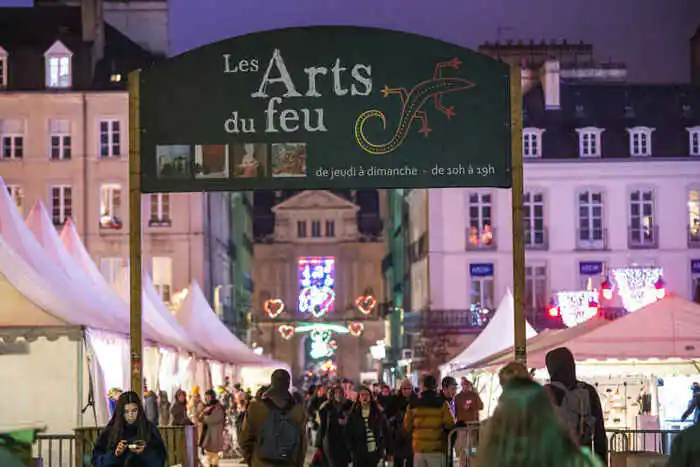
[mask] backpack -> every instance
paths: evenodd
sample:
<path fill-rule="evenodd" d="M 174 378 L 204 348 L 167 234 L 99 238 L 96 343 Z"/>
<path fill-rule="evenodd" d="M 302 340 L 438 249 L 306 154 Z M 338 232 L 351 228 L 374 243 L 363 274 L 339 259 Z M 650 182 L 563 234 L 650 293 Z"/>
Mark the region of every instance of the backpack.
<path fill-rule="evenodd" d="M 559 382 L 551 382 L 551 386 L 558 388 L 564 392 L 564 396 L 558 408 L 560 418 L 573 434 L 575 438 L 582 446 L 590 446 L 593 441 L 596 420 L 591 411 L 591 394 L 585 385 L 581 382 L 577 382 L 574 388 L 570 389 Z"/>
<path fill-rule="evenodd" d="M 257 445 L 256 456 L 263 462 L 274 464 L 290 464 L 295 463 L 298 459 L 300 454 L 302 434 L 301 429 L 297 423 L 289 417 L 289 413 L 295 405 L 282 409 L 272 402 L 268 400 L 263 400 L 269 410 L 267 418 L 261 430 Z"/>

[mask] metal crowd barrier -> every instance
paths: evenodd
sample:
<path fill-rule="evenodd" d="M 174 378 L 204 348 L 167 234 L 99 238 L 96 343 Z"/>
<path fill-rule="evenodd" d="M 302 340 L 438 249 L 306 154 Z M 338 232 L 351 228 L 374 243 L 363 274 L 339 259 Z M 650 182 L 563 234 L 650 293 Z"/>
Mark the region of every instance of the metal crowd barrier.
<path fill-rule="evenodd" d="M 661 465 L 670 456 L 671 446 L 674 438 L 681 431 L 677 430 L 607 430 L 606 434 L 608 438 L 609 467 L 627 466 L 629 460 L 633 459 L 640 462 L 647 462 L 634 465 L 654 465 L 654 461 Z M 481 426 L 478 422 L 464 427 L 457 427 L 450 431 L 447 438 L 447 446 L 445 457 L 447 467 L 470 467 L 476 454 L 479 440 L 479 433 Z"/>

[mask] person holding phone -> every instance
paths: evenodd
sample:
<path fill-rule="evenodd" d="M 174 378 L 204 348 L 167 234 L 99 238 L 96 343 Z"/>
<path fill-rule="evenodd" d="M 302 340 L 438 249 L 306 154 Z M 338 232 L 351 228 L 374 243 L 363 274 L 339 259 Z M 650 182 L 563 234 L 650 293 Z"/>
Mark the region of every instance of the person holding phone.
<path fill-rule="evenodd" d="M 164 467 L 166 460 L 166 449 L 157 427 L 147 420 L 141 401 L 136 393 L 130 391 L 121 394 L 118 398 L 114 414 L 108 424 L 101 432 L 94 444 L 91 465 L 97 467 Z"/>

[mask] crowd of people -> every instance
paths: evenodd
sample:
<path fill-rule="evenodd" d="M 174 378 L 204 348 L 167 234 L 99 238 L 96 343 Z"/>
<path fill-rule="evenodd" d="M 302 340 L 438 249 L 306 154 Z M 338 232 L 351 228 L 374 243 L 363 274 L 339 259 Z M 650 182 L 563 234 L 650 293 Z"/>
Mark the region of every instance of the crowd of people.
<path fill-rule="evenodd" d="M 544 386 L 536 382 L 524 366 L 514 362 L 502 368 L 498 376 L 503 390 L 494 413 L 486 420 L 479 420 L 483 404 L 469 379 L 446 376 L 439 384 L 432 374 L 423 375 L 420 388 L 415 388 L 410 380 L 403 380 L 395 391 L 384 383 L 356 386 L 347 379 L 310 388 L 303 396 L 292 388 L 290 374 L 285 370 L 274 370 L 269 385 L 258 390 L 254 397 L 239 387 L 226 385 L 205 392 L 203 400 L 196 387 L 189 396 L 179 390 L 172 405 L 162 393 L 160 399 L 148 391 L 142 400 L 133 392 L 115 393 L 112 418 L 94 445 L 92 465 L 96 467 L 164 467 L 166 450 L 157 425 L 196 425 L 205 465 L 216 466 L 225 453 L 237 454 L 246 465 L 253 467 L 283 466 L 302 467 L 309 461 L 314 467 L 375 467 L 392 463 L 396 467 L 466 467 L 598 467 L 607 463 L 607 443 L 600 400 L 595 388 L 577 379 L 573 355 L 568 349 L 558 348 L 549 353 L 546 360 L 551 382 Z M 669 467 L 693 467 L 700 457 L 697 427 L 679 434 L 674 442 Z"/>

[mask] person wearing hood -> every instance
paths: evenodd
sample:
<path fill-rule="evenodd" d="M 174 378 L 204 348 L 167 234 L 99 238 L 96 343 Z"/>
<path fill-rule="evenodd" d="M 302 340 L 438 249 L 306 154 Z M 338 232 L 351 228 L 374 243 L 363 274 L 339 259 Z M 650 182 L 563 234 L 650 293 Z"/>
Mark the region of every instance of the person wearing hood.
<path fill-rule="evenodd" d="M 305 409 L 302 404 L 296 404 L 290 392 L 291 378 L 289 372 L 283 369 L 276 369 L 271 376 L 271 385 L 260 397 L 251 402 L 244 420 L 239 443 L 246 464 L 250 467 L 265 467 L 269 466 L 286 467 L 303 467 L 306 454 L 307 442 L 305 429 L 307 420 Z M 267 457 L 286 457 L 284 461 Z M 294 434 L 294 439 L 290 440 L 290 434 Z"/>
<path fill-rule="evenodd" d="M 206 406 L 198 418 L 203 427 L 200 439 L 200 445 L 208 462 L 210 467 L 215 467 L 219 465 L 220 453 L 225 449 L 225 439 L 224 435 L 226 414 L 224 409 L 217 399 L 216 394 L 214 390 L 209 390 L 205 392 L 205 400 Z"/>
<path fill-rule="evenodd" d="M 560 415 L 565 419 L 576 441 L 583 447 L 589 447 L 603 462 L 607 462 L 607 439 L 604 424 L 604 418 L 600 398 L 595 388 L 588 384 L 577 380 L 574 356 L 568 348 L 560 347 L 549 352 L 546 356 L 545 361 L 550 377 L 550 383 L 546 387 L 550 394 L 554 406 L 559 408 Z M 572 405 L 584 407 L 586 413 L 573 413 Z M 568 401 L 576 399 L 573 404 L 568 404 Z M 572 414 L 579 419 L 572 421 Z M 578 412 L 582 409 L 575 409 Z"/>
<path fill-rule="evenodd" d="M 174 401 L 170 410 L 171 420 L 172 426 L 189 426 L 194 424 L 188 416 L 187 405 L 187 395 L 185 391 L 181 389 L 178 389 L 175 394 Z"/>
<path fill-rule="evenodd" d="M 412 445 L 414 453 L 414 465 L 422 467 L 441 467 L 445 464 L 446 434 L 454 428 L 455 422 L 449 405 L 441 395 L 437 393 L 437 382 L 435 377 L 429 374 L 424 376 L 421 395 L 410 403 L 404 421 L 404 428 L 408 435 L 412 437 Z"/>

